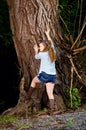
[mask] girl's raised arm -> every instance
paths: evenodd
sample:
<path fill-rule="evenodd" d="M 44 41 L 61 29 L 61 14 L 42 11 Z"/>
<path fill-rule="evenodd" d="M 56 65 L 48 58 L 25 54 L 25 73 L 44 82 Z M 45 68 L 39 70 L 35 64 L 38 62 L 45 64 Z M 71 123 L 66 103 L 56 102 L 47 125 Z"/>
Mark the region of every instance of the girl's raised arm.
<path fill-rule="evenodd" d="M 48 39 L 52 44 L 53 42 L 50 36 L 50 29 L 47 29 L 47 31 L 45 31 L 45 33 Z"/>

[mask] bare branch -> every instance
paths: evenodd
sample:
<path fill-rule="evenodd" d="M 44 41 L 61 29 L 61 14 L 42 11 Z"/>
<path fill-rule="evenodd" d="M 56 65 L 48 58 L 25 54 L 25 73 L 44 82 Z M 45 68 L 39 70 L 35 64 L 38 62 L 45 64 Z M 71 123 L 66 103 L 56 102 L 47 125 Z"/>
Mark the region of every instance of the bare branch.
<path fill-rule="evenodd" d="M 73 37 L 74 37 L 75 29 L 75 27 L 77 19 L 78 12 L 80 3 L 79 4 L 79 0 L 78 0 L 77 4 L 77 8 L 75 16 L 74 25 L 73 33 Z"/>
<path fill-rule="evenodd" d="M 71 55 L 68 55 L 68 57 L 73 68 L 79 79 L 81 80 L 81 77 L 78 73 L 74 65 Z"/>
<path fill-rule="evenodd" d="M 61 20 L 66 28 L 69 34 L 70 34 L 70 32 L 65 22 L 61 16 L 62 15 L 59 15 Z"/>
<path fill-rule="evenodd" d="M 72 96 L 72 92 L 73 80 L 73 69 L 74 71 L 73 66 L 71 66 L 71 76 L 70 89 L 70 97 L 71 105 L 71 109 L 73 107 Z"/>
<path fill-rule="evenodd" d="M 80 37 L 81 36 L 84 29 L 86 25 L 86 21 L 85 21 L 81 30 L 76 40 L 72 46 L 71 49 L 73 49 L 73 48 L 78 41 Z"/>
<path fill-rule="evenodd" d="M 74 55 L 80 52 L 81 51 L 85 50 L 86 48 L 86 46 L 73 50 L 74 54 L 73 52 Z"/>
<path fill-rule="evenodd" d="M 82 11 L 83 0 L 81 0 L 80 9 L 79 21 L 78 34 L 80 33 L 81 23 Z"/>

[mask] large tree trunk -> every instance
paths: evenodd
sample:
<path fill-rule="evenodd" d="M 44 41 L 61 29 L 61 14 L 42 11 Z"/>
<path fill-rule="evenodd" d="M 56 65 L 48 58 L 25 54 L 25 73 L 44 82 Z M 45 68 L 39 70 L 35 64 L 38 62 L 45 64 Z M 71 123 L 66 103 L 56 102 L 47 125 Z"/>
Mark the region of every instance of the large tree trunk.
<path fill-rule="evenodd" d="M 39 67 L 39 61 L 36 61 L 34 57 L 34 51 L 33 46 L 36 44 L 38 44 L 40 39 L 46 39 L 45 32 L 47 26 L 49 26 L 51 30 L 51 36 L 55 45 L 57 52 L 56 68 L 57 70 L 57 83 L 55 86 L 55 91 L 54 89 L 56 104 L 56 110 L 60 109 L 64 111 L 65 107 L 61 94 L 63 93 L 62 88 L 69 86 L 69 81 L 70 81 L 69 77 L 70 68 L 70 64 L 68 64 L 68 61 L 65 57 L 65 60 L 63 56 L 65 52 L 63 52 L 63 51 L 58 45 L 62 43 L 60 42 L 61 36 L 61 31 L 59 23 L 57 17 L 58 3 L 59 0 L 13 0 L 7 0 L 9 7 L 11 30 L 12 29 L 14 43 L 21 71 L 22 71 L 23 78 L 22 78 L 21 82 L 23 85 L 23 87 L 21 87 L 22 85 L 20 84 L 20 98 L 16 107 L 10 110 L 8 111 L 10 112 L 5 112 L 4 114 L 8 113 L 11 115 L 16 114 L 16 115 L 20 114 L 21 116 L 31 114 L 31 112 L 37 112 L 41 109 L 40 104 L 43 108 L 44 105 L 46 107 L 48 100 L 45 89 L 45 86 L 41 85 L 38 85 L 36 90 L 34 94 L 33 95 L 33 99 L 32 101 L 27 103 L 24 98 L 22 92 L 23 94 L 24 88 L 27 92 L 28 87 L 29 88 L 32 78 L 37 75 Z M 34 96 L 35 96 L 40 100 L 35 100 L 34 102 Z"/>

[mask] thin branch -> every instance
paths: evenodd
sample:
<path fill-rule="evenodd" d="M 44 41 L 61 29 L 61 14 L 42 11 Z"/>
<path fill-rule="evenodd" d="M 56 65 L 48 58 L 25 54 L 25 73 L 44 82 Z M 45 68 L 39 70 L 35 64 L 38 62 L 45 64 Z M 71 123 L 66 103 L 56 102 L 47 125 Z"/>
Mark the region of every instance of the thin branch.
<path fill-rule="evenodd" d="M 81 0 L 81 2 L 80 6 L 81 4 L 80 9 L 79 22 L 78 33 L 79 35 L 80 31 L 81 22 L 82 10 L 83 0 Z"/>
<path fill-rule="evenodd" d="M 78 41 L 77 45 L 77 49 L 81 43 L 86 43 L 86 39 Z"/>
<path fill-rule="evenodd" d="M 78 73 L 74 65 L 71 55 L 68 55 L 68 57 L 73 68 L 79 79 L 81 80 L 81 77 Z"/>
<path fill-rule="evenodd" d="M 60 18 L 67 30 L 70 35 L 70 32 L 65 22 L 61 16 L 60 14 L 59 16 Z"/>
<path fill-rule="evenodd" d="M 75 28 L 76 22 L 78 14 L 79 6 L 79 0 L 78 0 L 76 13 L 75 15 L 74 26 L 73 32 L 73 36 L 74 38 Z"/>
<path fill-rule="evenodd" d="M 86 48 L 86 46 L 73 50 L 74 54 L 73 52 L 74 55 L 80 52 L 81 51 L 85 50 Z"/>
<path fill-rule="evenodd" d="M 76 40 L 72 46 L 71 49 L 73 49 L 73 48 L 78 41 L 80 37 L 81 36 L 84 29 L 86 25 L 86 21 L 85 21 L 81 30 Z"/>
<path fill-rule="evenodd" d="M 72 96 L 72 92 L 73 80 L 73 69 L 74 71 L 73 66 L 71 66 L 71 76 L 70 89 L 70 97 L 71 105 L 71 109 L 73 107 Z"/>

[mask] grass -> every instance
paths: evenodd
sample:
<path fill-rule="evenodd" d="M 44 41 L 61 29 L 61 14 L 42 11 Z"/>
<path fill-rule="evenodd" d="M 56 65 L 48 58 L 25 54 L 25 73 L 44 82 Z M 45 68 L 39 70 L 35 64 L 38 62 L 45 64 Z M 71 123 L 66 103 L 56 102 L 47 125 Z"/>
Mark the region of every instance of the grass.
<path fill-rule="evenodd" d="M 32 122 L 27 122 L 25 125 L 23 122 L 19 124 L 18 129 L 19 130 L 26 128 L 28 128 L 32 126 Z"/>
<path fill-rule="evenodd" d="M 19 119 L 17 117 L 7 116 L 0 116 L 0 125 L 4 125 L 10 122 L 17 121 Z"/>
<path fill-rule="evenodd" d="M 26 128 L 28 128 L 32 126 L 32 122 L 28 122 L 28 120 L 26 123 L 23 121 L 18 124 L 16 123 L 19 119 L 17 117 L 11 116 L 0 116 L 0 126 L 0 130 L 3 130 L 1 128 L 5 128 L 9 127 L 9 123 L 11 128 L 11 126 L 14 127 L 15 127 L 19 130 Z"/>

